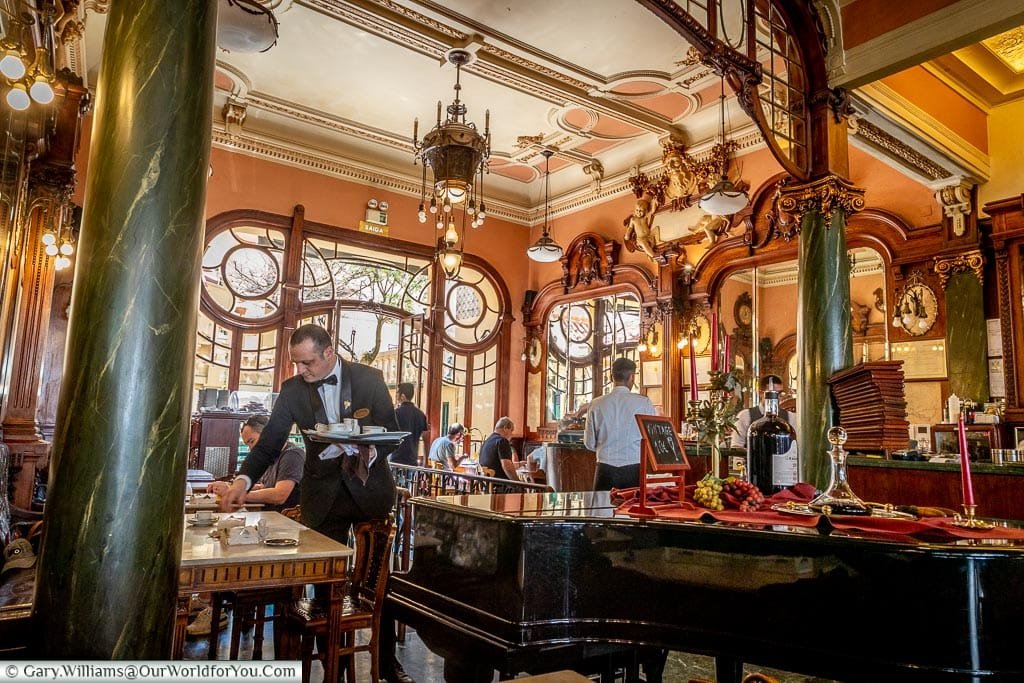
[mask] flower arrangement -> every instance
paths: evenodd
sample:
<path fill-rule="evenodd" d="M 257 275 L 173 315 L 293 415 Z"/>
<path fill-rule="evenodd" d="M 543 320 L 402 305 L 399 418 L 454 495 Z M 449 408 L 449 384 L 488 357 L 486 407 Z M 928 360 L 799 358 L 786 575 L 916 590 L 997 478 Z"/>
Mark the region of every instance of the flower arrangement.
<path fill-rule="evenodd" d="M 741 396 L 744 388 L 742 372 L 732 369 L 727 372 L 712 371 L 709 375 L 710 383 L 710 398 L 697 401 L 691 401 L 687 421 L 696 428 L 698 441 L 709 446 L 711 453 L 711 472 L 718 477 L 720 465 L 720 448 L 725 439 L 734 431 L 738 413 L 742 407 Z"/>

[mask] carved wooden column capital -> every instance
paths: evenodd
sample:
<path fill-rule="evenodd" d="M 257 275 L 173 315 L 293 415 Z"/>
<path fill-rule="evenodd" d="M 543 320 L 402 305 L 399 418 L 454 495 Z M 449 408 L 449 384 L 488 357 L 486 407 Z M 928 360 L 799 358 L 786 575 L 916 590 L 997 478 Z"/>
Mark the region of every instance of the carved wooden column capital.
<path fill-rule="evenodd" d="M 972 195 L 973 183 L 960 179 L 956 182 L 946 181 L 939 187 L 931 185 L 935 190 L 934 196 L 936 201 L 942 209 L 944 217 L 949 218 L 953 237 L 963 237 L 967 232 L 967 220 L 972 211 Z"/>
<path fill-rule="evenodd" d="M 939 278 L 940 286 L 945 289 L 949 279 L 954 273 L 971 271 L 978 280 L 980 284 L 984 284 L 984 256 L 980 250 L 975 249 L 950 256 L 934 258 L 934 270 Z"/>
<path fill-rule="evenodd" d="M 864 194 L 865 190 L 836 175 L 829 175 L 807 183 L 791 185 L 791 179 L 786 178 L 779 182 L 774 201 L 775 209 L 775 220 L 784 225 L 788 222 L 795 223 L 795 233 L 799 234 L 799 222 L 803 215 L 813 211 L 823 216 L 826 226 L 830 226 L 835 212 L 842 210 L 847 217 L 865 208 Z"/>

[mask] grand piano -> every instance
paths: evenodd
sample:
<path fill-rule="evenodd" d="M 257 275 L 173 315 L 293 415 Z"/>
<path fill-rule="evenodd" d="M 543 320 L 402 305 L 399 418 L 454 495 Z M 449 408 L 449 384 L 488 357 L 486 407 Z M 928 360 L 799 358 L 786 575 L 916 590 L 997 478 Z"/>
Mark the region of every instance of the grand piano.
<path fill-rule="evenodd" d="M 929 681 L 1024 681 L 1024 660 L 1019 639 L 1024 627 L 1024 542 L 992 539 L 931 542 L 797 526 L 642 520 L 616 515 L 607 493 L 540 493 L 414 498 L 414 557 L 410 571 L 392 575 L 387 608 L 415 630 L 431 650 L 445 658 L 446 681 L 491 681 L 494 670 L 507 674 L 571 668 L 600 652 L 629 645 L 673 649 L 716 656 L 719 683 L 738 682 L 743 662 L 846 681 Z"/>

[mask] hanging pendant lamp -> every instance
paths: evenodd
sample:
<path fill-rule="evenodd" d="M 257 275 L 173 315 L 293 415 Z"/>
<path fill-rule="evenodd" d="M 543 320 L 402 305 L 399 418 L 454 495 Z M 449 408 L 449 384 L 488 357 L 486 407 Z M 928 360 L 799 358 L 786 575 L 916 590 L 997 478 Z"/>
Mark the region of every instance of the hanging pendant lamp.
<path fill-rule="evenodd" d="M 550 237 L 548 224 L 549 208 L 549 172 L 550 157 L 555 153 L 550 149 L 545 149 L 540 152 L 545 158 L 545 188 L 544 221 L 542 236 L 532 245 L 527 250 L 528 257 L 532 260 L 544 263 L 557 261 L 562 257 L 563 249 Z"/>
<path fill-rule="evenodd" d="M 701 196 L 698 205 L 701 210 L 710 215 L 727 216 L 737 213 L 748 204 L 749 198 L 746 192 L 736 187 L 728 177 L 729 155 L 729 150 L 726 143 L 725 112 L 726 101 L 724 84 L 725 78 L 723 73 L 721 80 L 720 115 L 721 154 L 722 162 L 721 176 L 717 184 L 705 194 Z M 714 150 L 711 156 L 716 156 Z"/>

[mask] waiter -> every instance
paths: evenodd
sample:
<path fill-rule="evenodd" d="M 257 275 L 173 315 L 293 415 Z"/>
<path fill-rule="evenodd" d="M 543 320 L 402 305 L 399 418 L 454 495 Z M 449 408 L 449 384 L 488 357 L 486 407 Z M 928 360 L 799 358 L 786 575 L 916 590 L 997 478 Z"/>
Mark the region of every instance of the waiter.
<path fill-rule="evenodd" d="M 313 429 L 317 423 L 337 423 L 352 417 L 362 426 L 383 426 L 389 431 L 399 431 L 391 396 L 380 371 L 368 366 L 343 360 L 335 354 L 330 335 L 319 325 L 305 324 L 296 329 L 289 340 L 289 355 L 299 374 L 282 383 L 280 393 L 260 438 L 245 460 L 239 474 L 222 498 L 221 508 L 230 512 L 244 505 L 246 492 L 280 454 L 281 448 L 295 424 L 302 430 Z M 347 543 L 351 526 L 357 522 L 387 519 L 395 504 L 396 491 L 386 456 L 394 448 L 355 447 L 311 441 L 304 434 L 306 455 L 300 498 L 301 523 L 341 543 Z M 411 679 L 393 657 L 393 630 L 382 624 L 381 669 L 390 683 L 412 683 Z"/>

